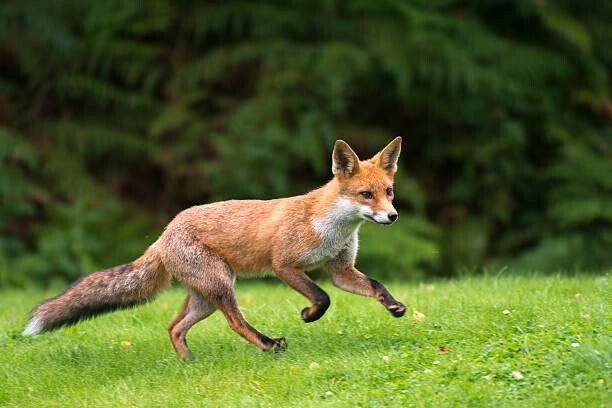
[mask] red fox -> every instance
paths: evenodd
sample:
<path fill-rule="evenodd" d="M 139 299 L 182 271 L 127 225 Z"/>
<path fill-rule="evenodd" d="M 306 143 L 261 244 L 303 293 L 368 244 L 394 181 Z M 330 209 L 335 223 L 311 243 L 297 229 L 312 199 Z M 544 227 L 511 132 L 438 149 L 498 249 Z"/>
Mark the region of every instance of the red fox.
<path fill-rule="evenodd" d="M 405 315 L 406 307 L 392 297 L 383 285 L 358 271 L 354 265 L 357 253 L 359 227 L 365 220 L 380 224 L 392 224 L 399 216 L 393 206 L 393 181 L 401 148 L 401 138 L 397 137 L 371 159 L 361 161 L 347 143 L 341 140 L 336 141 L 332 155 L 333 179 L 323 186 L 304 195 L 270 200 L 232 200 L 191 207 L 181 212 L 168 224 L 160 237 L 137 259 L 130 263 L 86 275 L 58 296 L 45 301 L 35 308 L 23 334 L 32 335 L 58 328 L 98 314 L 143 303 L 169 284 L 173 276 L 188 288 L 188 294 L 181 310 L 167 328 L 176 353 L 182 358 L 191 358 L 192 354 L 186 343 L 186 334 L 191 327 L 219 309 L 235 332 L 264 351 L 275 351 L 287 347 L 285 338 L 270 338 L 253 328 L 245 319 L 239 307 L 234 290 L 235 277 L 258 275 L 270 270 L 283 281 L 308 299 L 312 305 L 301 310 L 301 319 L 308 323 L 320 319 L 330 305 L 330 297 L 303 272 L 321 266 L 328 272 L 334 285 L 346 291 L 375 298 L 396 318 Z"/>

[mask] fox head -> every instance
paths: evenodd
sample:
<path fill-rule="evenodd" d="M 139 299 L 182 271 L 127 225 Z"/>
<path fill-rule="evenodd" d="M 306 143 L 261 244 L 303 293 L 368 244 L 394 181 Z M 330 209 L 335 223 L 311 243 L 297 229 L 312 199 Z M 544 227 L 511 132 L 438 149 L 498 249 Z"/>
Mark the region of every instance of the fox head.
<path fill-rule="evenodd" d="M 397 162 L 401 149 L 401 137 L 397 137 L 369 160 L 360 161 L 358 157 L 348 144 L 340 139 L 336 141 L 332 155 L 332 171 L 338 183 L 341 197 L 348 201 L 347 205 L 356 217 L 380 224 L 391 224 L 398 218 L 398 214 L 392 204 L 394 196 L 393 185 L 393 179 L 397 169 Z"/>

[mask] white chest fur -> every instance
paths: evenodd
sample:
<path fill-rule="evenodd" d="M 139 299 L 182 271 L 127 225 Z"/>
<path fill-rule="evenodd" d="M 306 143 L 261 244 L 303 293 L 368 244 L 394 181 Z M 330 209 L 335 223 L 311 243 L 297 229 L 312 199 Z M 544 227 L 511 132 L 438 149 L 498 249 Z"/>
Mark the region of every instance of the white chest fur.
<path fill-rule="evenodd" d="M 358 230 L 363 220 L 357 217 L 358 212 L 358 208 L 346 198 L 339 198 L 329 212 L 323 217 L 318 219 L 314 219 L 312 223 L 313 229 L 319 236 L 320 242 L 318 246 L 305 253 L 301 260 L 302 266 L 306 268 L 313 268 L 333 259 L 340 257 L 346 258 L 347 261 L 355 259 L 358 247 Z"/>

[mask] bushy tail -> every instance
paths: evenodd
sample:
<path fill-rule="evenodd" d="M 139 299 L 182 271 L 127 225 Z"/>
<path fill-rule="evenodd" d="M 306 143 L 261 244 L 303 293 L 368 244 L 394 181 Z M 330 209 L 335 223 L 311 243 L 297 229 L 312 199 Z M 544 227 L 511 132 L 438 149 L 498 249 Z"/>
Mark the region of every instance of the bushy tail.
<path fill-rule="evenodd" d="M 32 335 L 47 331 L 53 330 L 65 325 L 71 325 L 83 319 L 107 312 L 140 304 L 150 299 L 159 291 L 170 284 L 171 277 L 162 264 L 159 254 L 154 244 L 138 259 L 130 263 L 95 272 L 85 276 L 74 283 L 64 293 L 43 302 L 34 309 L 32 316 L 23 332 L 24 335 Z"/>

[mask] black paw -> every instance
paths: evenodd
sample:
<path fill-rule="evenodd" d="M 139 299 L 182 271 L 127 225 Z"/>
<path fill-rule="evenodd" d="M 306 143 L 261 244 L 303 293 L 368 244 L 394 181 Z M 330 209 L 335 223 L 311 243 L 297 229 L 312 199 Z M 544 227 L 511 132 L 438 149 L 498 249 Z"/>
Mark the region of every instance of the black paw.
<path fill-rule="evenodd" d="M 406 313 L 407 309 L 404 305 L 398 302 L 398 303 L 392 305 L 386 308 L 395 317 L 401 317 Z"/>
<path fill-rule="evenodd" d="M 273 341 L 268 347 L 265 351 L 272 352 L 276 352 L 284 350 L 287 348 L 287 343 L 286 339 L 283 337 L 276 339 L 272 339 Z"/>
<path fill-rule="evenodd" d="M 311 322 L 310 317 L 311 313 L 309 312 L 310 310 L 311 309 L 307 307 L 301 310 L 301 319 L 305 322 Z"/>
<path fill-rule="evenodd" d="M 301 312 L 301 317 L 303 321 L 307 323 L 315 321 L 319 319 L 326 312 L 330 305 L 330 298 L 326 293 L 321 291 L 323 293 L 317 298 L 317 302 L 310 307 L 304 308 Z"/>
<path fill-rule="evenodd" d="M 301 318 L 304 322 L 309 323 L 317 320 L 323 315 L 326 310 L 326 308 L 317 307 L 313 306 L 314 307 L 310 307 L 304 308 L 301 312 Z"/>

